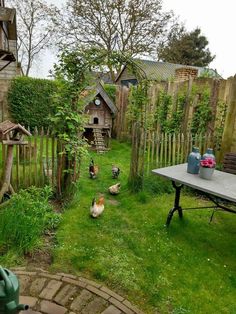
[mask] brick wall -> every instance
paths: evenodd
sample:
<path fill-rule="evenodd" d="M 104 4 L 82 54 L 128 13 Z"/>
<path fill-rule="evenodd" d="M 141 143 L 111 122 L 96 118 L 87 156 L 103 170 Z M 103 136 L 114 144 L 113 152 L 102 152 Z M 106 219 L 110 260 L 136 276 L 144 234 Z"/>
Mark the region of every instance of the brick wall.
<path fill-rule="evenodd" d="M 187 80 L 192 77 L 192 78 L 196 78 L 198 75 L 198 70 L 193 68 L 185 67 L 177 69 L 175 71 L 175 80 L 180 81 Z"/>

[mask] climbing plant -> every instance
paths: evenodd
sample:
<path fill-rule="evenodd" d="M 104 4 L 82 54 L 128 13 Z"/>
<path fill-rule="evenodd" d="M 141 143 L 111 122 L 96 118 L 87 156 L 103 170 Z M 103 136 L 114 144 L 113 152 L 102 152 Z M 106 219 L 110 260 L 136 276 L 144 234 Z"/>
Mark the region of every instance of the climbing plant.
<path fill-rule="evenodd" d="M 166 132 L 168 128 L 168 117 L 170 108 L 172 104 L 172 96 L 167 93 L 168 92 L 161 90 L 163 91 L 160 91 L 157 99 L 156 110 L 156 115 L 155 113 L 156 119 L 156 120 L 162 132 Z"/>
<path fill-rule="evenodd" d="M 191 130 L 192 134 L 202 133 L 202 134 L 206 133 L 208 124 L 212 119 L 212 111 L 210 105 L 210 93 L 209 89 L 204 89 L 199 96 L 198 103 L 197 103 L 193 116 L 191 124 Z"/>
<path fill-rule="evenodd" d="M 227 111 L 227 107 L 228 109 L 227 103 L 222 101 L 218 101 L 217 108 L 217 113 L 216 117 L 214 133 L 215 139 L 215 150 L 220 150 L 221 146 L 223 133 L 224 129 L 225 122 Z"/>
<path fill-rule="evenodd" d="M 77 180 L 77 168 L 81 158 L 87 151 L 87 144 L 83 136 L 84 126 L 86 122 L 86 116 L 84 113 L 84 109 L 90 99 L 92 88 L 86 89 L 89 85 L 91 86 L 89 71 L 90 62 L 88 56 L 74 52 L 64 51 L 61 55 L 58 64 L 54 66 L 54 75 L 58 83 L 58 88 L 53 98 L 56 114 L 50 117 L 54 132 L 58 140 L 57 152 L 58 156 L 57 179 L 57 193 L 61 196 L 71 182 Z"/>
<path fill-rule="evenodd" d="M 148 129 L 148 120 L 146 107 L 148 102 L 148 92 L 147 94 L 148 86 L 148 82 L 145 80 L 141 80 L 137 86 L 133 86 L 130 93 L 129 98 L 128 114 L 131 127 L 131 135 L 132 144 L 131 157 L 129 179 L 129 186 L 133 192 L 137 192 L 143 188 L 144 171 L 144 167 L 146 144 L 146 133 Z"/>

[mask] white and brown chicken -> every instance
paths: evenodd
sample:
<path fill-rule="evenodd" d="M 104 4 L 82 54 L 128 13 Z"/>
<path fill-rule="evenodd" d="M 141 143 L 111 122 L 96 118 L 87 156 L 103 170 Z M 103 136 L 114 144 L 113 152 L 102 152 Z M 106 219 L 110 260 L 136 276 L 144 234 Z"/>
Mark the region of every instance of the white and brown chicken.
<path fill-rule="evenodd" d="M 122 184 L 118 183 L 114 185 L 113 185 L 108 188 L 109 193 L 113 195 L 115 195 L 119 194 L 121 185 Z"/>
<path fill-rule="evenodd" d="M 94 198 L 92 202 L 92 204 L 90 208 L 90 213 L 93 218 L 97 218 L 98 217 L 103 213 L 105 207 L 104 205 L 104 201 L 105 203 L 104 197 L 100 197 L 97 202 L 95 198 Z"/>

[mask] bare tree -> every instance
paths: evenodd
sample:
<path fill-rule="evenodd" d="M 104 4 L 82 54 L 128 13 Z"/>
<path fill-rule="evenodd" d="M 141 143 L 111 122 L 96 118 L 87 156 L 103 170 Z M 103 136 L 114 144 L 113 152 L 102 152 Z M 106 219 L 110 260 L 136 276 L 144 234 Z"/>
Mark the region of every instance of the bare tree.
<path fill-rule="evenodd" d="M 82 46 L 99 48 L 107 52 L 108 58 L 112 51 L 117 51 L 126 53 L 133 57 L 140 55 L 155 54 L 158 43 L 162 41 L 167 31 L 169 23 L 173 17 L 173 12 L 162 12 L 162 0 L 67 0 L 67 6 L 62 12 L 58 25 L 60 44 L 75 47 Z M 115 75 L 108 63 L 111 74 Z"/>
<path fill-rule="evenodd" d="M 55 31 L 57 15 L 59 14 L 59 10 L 55 6 L 51 5 L 47 5 L 46 1 L 40 0 L 8 0 L 9 6 L 16 8 L 17 20 L 17 27 L 18 39 L 17 43 L 18 51 L 18 58 L 22 65 L 22 69 L 25 76 L 28 76 L 33 63 L 43 49 L 50 47 L 53 38 L 53 34 Z"/>

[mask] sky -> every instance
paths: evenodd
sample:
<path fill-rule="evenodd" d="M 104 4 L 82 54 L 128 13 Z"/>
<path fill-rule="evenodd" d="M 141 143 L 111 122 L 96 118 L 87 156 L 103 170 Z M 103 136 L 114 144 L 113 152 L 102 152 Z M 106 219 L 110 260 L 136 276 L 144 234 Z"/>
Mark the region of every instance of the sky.
<path fill-rule="evenodd" d="M 209 43 L 208 47 L 213 55 L 217 55 L 209 66 L 213 69 L 216 69 L 223 78 L 236 75 L 236 41 L 234 38 L 234 32 L 236 28 L 236 20 L 235 16 L 236 10 L 236 0 L 224 0 L 226 2 L 210 0 L 199 0 L 195 1 L 187 0 L 163 0 L 163 9 L 166 11 L 173 10 L 176 16 L 178 16 L 180 21 L 184 22 L 187 30 L 191 31 L 198 27 L 201 29 L 203 35 L 208 39 Z M 33 76 L 42 77 L 46 78 L 48 74 L 48 71 L 56 61 L 55 52 L 46 51 L 43 57 L 38 61 L 31 74 Z M 67 0 L 45 0 L 46 2 L 58 5 L 65 4 Z"/>

